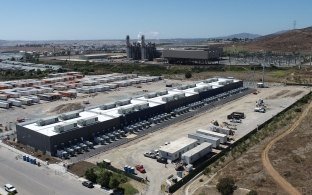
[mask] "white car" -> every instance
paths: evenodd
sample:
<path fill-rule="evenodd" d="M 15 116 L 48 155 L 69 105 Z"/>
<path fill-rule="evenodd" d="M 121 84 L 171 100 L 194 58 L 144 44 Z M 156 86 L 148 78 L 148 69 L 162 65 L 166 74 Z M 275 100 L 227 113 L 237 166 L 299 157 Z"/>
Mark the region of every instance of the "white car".
<path fill-rule="evenodd" d="M 9 184 L 5 184 L 4 187 L 7 192 L 17 192 L 16 189 L 13 185 Z"/>

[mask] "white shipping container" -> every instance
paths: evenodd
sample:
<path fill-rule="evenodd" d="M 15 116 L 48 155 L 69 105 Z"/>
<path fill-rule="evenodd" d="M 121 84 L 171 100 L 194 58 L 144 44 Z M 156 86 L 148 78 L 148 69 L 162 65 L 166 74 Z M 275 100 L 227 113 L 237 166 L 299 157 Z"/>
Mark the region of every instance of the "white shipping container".
<path fill-rule="evenodd" d="M 192 134 L 188 134 L 188 138 L 196 139 L 199 143 L 203 143 L 206 142 L 211 143 L 214 148 L 218 148 L 220 144 L 220 139 L 215 137 L 210 136 L 196 133 L 190 133 Z"/>
<path fill-rule="evenodd" d="M 24 105 L 31 105 L 32 104 L 32 100 L 27 98 L 23 98 L 25 97 L 21 98 L 15 99 L 19 101 Z"/>
<path fill-rule="evenodd" d="M 205 142 L 186 152 L 182 154 L 181 158 L 184 164 L 191 164 L 198 160 L 199 159 L 203 157 L 209 153 L 212 152 L 212 144 L 210 143 Z"/>
<path fill-rule="evenodd" d="M 227 142 L 227 135 L 225 134 L 220 133 L 208 130 L 200 129 L 199 129 L 195 132 L 197 133 L 206 135 L 214 137 L 220 138 L 220 143 L 222 143 L 222 144 Z"/>
<path fill-rule="evenodd" d="M 8 109 L 9 107 L 9 103 L 7 102 L 0 101 L 0 108 L 4 108 Z"/>
<path fill-rule="evenodd" d="M 21 94 L 17 92 L 6 92 L 9 96 L 13 98 L 17 98 L 21 96 Z"/>
<path fill-rule="evenodd" d="M 26 96 L 30 95 L 30 91 L 20 91 L 18 92 L 22 95 L 20 96 Z"/>
<path fill-rule="evenodd" d="M 209 130 L 220 133 L 228 135 L 230 135 L 230 129 L 228 129 L 217 126 L 211 124 L 208 128 L 209 128 Z"/>
<path fill-rule="evenodd" d="M 8 102 L 12 103 L 13 106 L 17 106 L 18 107 L 22 106 L 22 102 L 15 99 L 10 98 L 9 100 L 8 98 Z"/>
<path fill-rule="evenodd" d="M 39 103 L 40 101 L 40 100 L 38 96 L 28 96 L 27 98 L 31 99 L 33 103 Z"/>

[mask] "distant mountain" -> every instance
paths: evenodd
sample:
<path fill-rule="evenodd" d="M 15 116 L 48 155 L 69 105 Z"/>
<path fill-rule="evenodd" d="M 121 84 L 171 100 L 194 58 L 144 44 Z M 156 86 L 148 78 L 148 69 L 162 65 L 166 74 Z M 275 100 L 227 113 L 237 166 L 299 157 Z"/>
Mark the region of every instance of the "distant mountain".
<path fill-rule="evenodd" d="M 7 42 L 8 41 L 2 40 L 0 40 L 0 46 Z"/>
<path fill-rule="evenodd" d="M 254 39 L 259 37 L 262 35 L 247 33 L 241 33 L 237 34 L 229 35 L 227 36 L 215 37 L 215 39 L 223 39 L 223 40 L 236 38 L 239 39 L 246 39 L 246 38 L 250 39 Z"/>
<path fill-rule="evenodd" d="M 312 27 L 307 27 L 307 28 L 291 30 L 282 31 L 275 33 L 263 36 L 257 38 L 253 41 L 249 43 L 245 43 L 243 46 L 247 49 L 252 50 L 264 50 L 268 51 L 287 52 L 306 52 L 311 51 L 312 41 Z"/>

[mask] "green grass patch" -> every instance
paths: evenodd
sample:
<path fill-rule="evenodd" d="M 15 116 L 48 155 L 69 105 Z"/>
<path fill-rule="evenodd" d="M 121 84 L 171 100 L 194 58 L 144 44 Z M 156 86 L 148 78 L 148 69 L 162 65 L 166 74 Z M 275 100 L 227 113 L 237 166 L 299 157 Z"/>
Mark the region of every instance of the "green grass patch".
<path fill-rule="evenodd" d="M 121 186 L 118 186 L 124 190 L 124 194 L 127 195 L 134 195 L 140 192 L 135 188 L 128 182 L 124 183 L 119 185 Z"/>
<path fill-rule="evenodd" d="M 272 77 L 280 78 L 284 78 L 288 76 L 289 72 L 285 70 L 275 70 L 277 71 L 273 71 L 269 73 Z"/>

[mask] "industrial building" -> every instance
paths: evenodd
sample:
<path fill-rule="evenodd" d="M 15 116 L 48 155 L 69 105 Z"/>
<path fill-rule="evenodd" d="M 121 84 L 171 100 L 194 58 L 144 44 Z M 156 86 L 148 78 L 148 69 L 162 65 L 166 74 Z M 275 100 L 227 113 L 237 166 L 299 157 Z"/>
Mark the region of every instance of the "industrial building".
<path fill-rule="evenodd" d="M 196 132 L 196 133 L 210 136 L 219 138 L 220 139 L 220 143 L 222 144 L 227 143 L 227 135 L 225 134 L 220 133 L 208 130 L 200 129 L 199 128 Z"/>
<path fill-rule="evenodd" d="M 184 164 L 191 164 L 198 160 L 199 159 L 203 157 L 209 153 L 212 152 L 212 144 L 210 143 L 205 142 L 188 151 L 182 154 L 181 159 L 182 160 Z"/>
<path fill-rule="evenodd" d="M 161 57 L 160 56 L 160 52 L 157 51 L 155 43 L 148 42 L 146 45 L 145 40 L 145 38 L 143 34 L 141 37 L 141 42 L 136 42 L 130 43 L 130 39 L 129 35 L 127 35 L 126 40 L 126 45 L 127 57 L 128 59 L 137 60 L 146 60 L 151 61 L 155 58 Z"/>
<path fill-rule="evenodd" d="M 159 156 L 163 158 L 165 158 L 169 160 L 174 161 L 181 158 L 181 155 L 191 149 L 195 148 L 198 144 L 197 145 L 197 140 L 185 137 L 183 137 L 170 143 L 168 145 L 162 146 L 159 149 Z"/>
<path fill-rule="evenodd" d="M 192 50 L 172 49 L 167 49 L 162 51 L 162 56 L 169 64 L 173 64 L 194 65 L 207 65 L 212 63 L 219 62 L 220 59 L 223 53 L 223 49 L 221 48 L 213 47 L 215 48 L 211 48 L 203 50 Z"/>
<path fill-rule="evenodd" d="M 181 86 L 177 88 L 148 94 L 130 99 L 122 100 L 94 107 L 87 108 L 75 114 L 69 113 L 65 113 L 51 118 L 24 122 L 16 125 L 17 137 L 19 142 L 48 153 L 52 155 L 56 155 L 58 151 L 66 149 L 83 142 L 88 141 L 99 143 L 109 143 L 101 140 L 108 136 L 112 140 L 125 133 L 131 132 L 129 126 L 154 119 L 159 121 L 168 116 L 177 115 L 184 113 L 189 109 L 188 105 L 200 104 L 203 102 L 208 103 L 216 99 L 236 93 L 238 93 L 245 89 L 242 81 L 231 78 L 210 78 L 195 84 Z M 214 143 L 214 147 L 216 147 L 220 140 L 218 143 Z M 176 157 L 171 156 L 170 159 L 175 159 Z M 62 115 L 69 115 L 67 118 Z M 181 157 L 182 152 L 177 156 Z"/>

